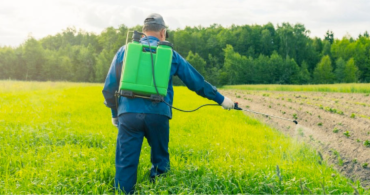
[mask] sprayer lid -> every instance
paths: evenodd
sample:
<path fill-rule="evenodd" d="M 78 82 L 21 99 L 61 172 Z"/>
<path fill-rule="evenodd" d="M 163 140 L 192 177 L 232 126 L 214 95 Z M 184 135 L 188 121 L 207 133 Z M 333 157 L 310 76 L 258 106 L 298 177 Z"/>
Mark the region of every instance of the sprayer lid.
<path fill-rule="evenodd" d="M 158 47 L 160 45 L 165 45 L 170 47 L 173 48 L 173 44 L 167 41 L 161 41 L 158 43 Z"/>

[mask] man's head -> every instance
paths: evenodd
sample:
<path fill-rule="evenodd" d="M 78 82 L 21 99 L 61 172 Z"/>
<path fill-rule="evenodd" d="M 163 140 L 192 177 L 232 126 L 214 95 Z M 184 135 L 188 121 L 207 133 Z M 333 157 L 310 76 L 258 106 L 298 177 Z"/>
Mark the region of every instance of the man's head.
<path fill-rule="evenodd" d="M 144 33 L 148 36 L 152 36 L 157 37 L 160 41 L 164 41 L 166 38 L 166 28 L 165 23 L 161 15 L 154 13 L 146 17 L 145 22 L 144 20 L 143 33 Z"/>

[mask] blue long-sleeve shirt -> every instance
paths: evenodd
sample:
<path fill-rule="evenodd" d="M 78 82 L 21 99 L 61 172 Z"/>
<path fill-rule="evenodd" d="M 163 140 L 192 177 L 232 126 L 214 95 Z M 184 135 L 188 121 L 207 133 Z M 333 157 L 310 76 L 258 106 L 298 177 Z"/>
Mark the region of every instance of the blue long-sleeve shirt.
<path fill-rule="evenodd" d="M 120 84 L 120 78 L 124 55 L 125 47 L 124 45 L 117 52 L 112 62 L 106 78 L 104 87 L 102 91 L 105 99 L 105 105 L 112 109 L 112 116 L 116 117 L 121 114 L 126 113 L 146 113 L 164 115 L 172 119 L 172 112 L 170 107 L 163 102 L 155 103 L 150 100 L 139 98 L 130 99 L 125 97 L 120 97 L 118 101 L 118 109 L 116 106 L 115 93 L 118 89 Z M 166 96 L 163 100 L 172 106 L 174 94 L 172 82 L 172 77 L 175 75 L 179 77 L 189 89 L 201 96 L 213 100 L 219 104 L 223 103 L 224 97 L 217 90 L 216 88 L 204 80 L 203 76 L 194 68 L 180 55 L 175 51 L 173 51 L 173 55 L 171 69 L 169 77 L 169 83 Z M 159 41 L 156 37 L 148 36 L 151 45 L 156 46 Z M 148 42 L 147 38 L 143 38 L 139 41 L 144 45 Z"/>

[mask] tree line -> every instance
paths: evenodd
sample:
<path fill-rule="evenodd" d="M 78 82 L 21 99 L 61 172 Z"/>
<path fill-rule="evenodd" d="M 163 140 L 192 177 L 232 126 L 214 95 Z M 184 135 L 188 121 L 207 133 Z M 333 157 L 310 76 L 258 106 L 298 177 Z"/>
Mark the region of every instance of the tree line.
<path fill-rule="evenodd" d="M 284 23 L 275 27 L 272 23 L 263 25 L 233 25 L 227 28 L 216 24 L 206 27 L 199 26 L 173 30 L 169 30 L 170 36 L 168 40 L 174 44 L 174 49 L 190 62 L 208 81 L 215 85 L 236 84 L 288 84 L 370 82 L 370 39 L 367 31 L 356 38 L 346 36 L 340 39 L 334 37 L 334 33 L 328 30 L 323 39 L 309 37 L 310 31 L 302 24 L 294 24 Z M 50 35 L 38 40 L 30 36 L 23 44 L 16 47 L 0 47 L 0 79 L 30 80 L 45 81 L 103 82 L 116 51 L 125 44 L 128 29 L 141 31 L 142 26 L 136 26 L 130 29 L 123 24 L 117 28 L 109 27 L 99 34 L 90 33 L 70 27 L 55 35 Z M 181 81 L 174 77 L 174 84 L 180 85 Z"/>

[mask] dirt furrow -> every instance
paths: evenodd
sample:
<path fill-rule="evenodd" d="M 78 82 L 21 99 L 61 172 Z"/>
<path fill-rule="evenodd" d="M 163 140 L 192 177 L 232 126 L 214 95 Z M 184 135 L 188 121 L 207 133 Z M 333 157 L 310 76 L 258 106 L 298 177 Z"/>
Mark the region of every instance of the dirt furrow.
<path fill-rule="evenodd" d="M 310 144 L 323 154 L 326 160 L 342 173 L 353 179 L 360 179 L 365 187 L 370 187 L 370 150 L 370 146 L 366 146 L 366 141 L 370 141 L 370 118 L 366 118 L 370 113 L 368 105 L 370 105 L 370 98 L 362 94 L 325 93 L 317 92 L 284 92 L 262 91 L 223 90 L 223 94 L 232 97 L 233 100 L 239 102 L 240 107 L 276 116 L 279 116 L 291 119 L 297 119 L 300 125 L 295 125 L 294 123 L 273 118 L 246 112 L 246 114 L 257 118 L 276 128 L 284 133 Z M 365 117 L 358 117 L 361 115 Z"/>

